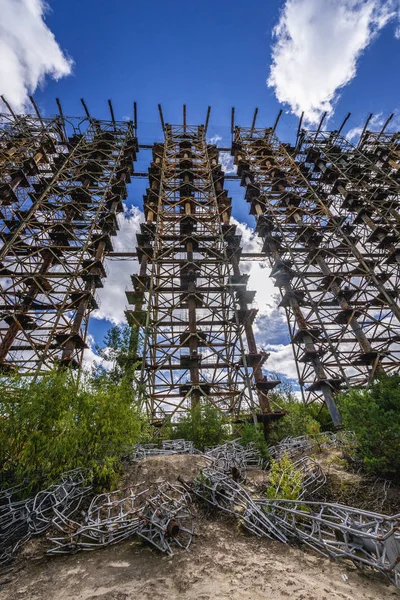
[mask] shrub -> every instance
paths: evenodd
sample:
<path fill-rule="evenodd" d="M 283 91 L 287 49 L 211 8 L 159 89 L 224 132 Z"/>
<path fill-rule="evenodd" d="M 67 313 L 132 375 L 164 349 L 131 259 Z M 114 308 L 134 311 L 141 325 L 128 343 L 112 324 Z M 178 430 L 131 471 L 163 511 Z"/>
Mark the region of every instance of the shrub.
<path fill-rule="evenodd" d="M 382 377 L 371 385 L 368 389 L 353 389 L 340 397 L 339 404 L 345 428 L 355 432 L 359 455 L 368 471 L 385 476 L 400 477 L 400 374 Z"/>
<path fill-rule="evenodd" d="M 78 387 L 68 371 L 48 373 L 34 382 L 16 376 L 0 381 L 0 466 L 4 479 L 14 483 L 29 481 L 30 491 L 48 486 L 56 480 L 60 473 L 79 467 L 89 468 L 100 486 L 107 486 L 115 475 L 121 454 L 127 446 L 138 441 L 141 429 L 141 417 L 135 405 L 132 384 L 125 379 L 116 384 L 104 374 L 93 384 L 93 378 L 87 377 Z"/>
<path fill-rule="evenodd" d="M 265 441 L 264 432 L 262 424 L 257 424 L 257 427 L 252 423 L 246 423 L 239 428 L 238 432 L 240 436 L 240 443 L 243 445 L 254 443 L 262 458 L 268 459 L 269 457 L 267 442 Z"/>
<path fill-rule="evenodd" d="M 267 497 L 270 499 L 281 499 L 296 500 L 301 493 L 303 480 L 301 472 L 295 469 L 293 463 L 285 452 L 280 459 L 272 461 L 268 480 Z"/>
<path fill-rule="evenodd" d="M 209 403 L 203 404 L 199 403 L 191 408 L 190 412 L 186 415 L 182 416 L 179 421 L 170 425 L 165 432 L 172 439 L 184 439 L 193 441 L 195 447 L 200 450 L 204 450 L 204 446 L 212 446 L 224 443 L 229 436 L 229 429 L 226 418 L 219 410 Z"/>
<path fill-rule="evenodd" d="M 322 430 L 324 431 L 333 429 L 333 425 L 328 410 L 325 405 L 315 403 L 307 406 L 290 392 L 284 395 L 280 395 L 273 398 L 274 402 L 283 410 L 287 412 L 285 416 L 271 426 L 270 443 L 275 444 L 282 440 L 285 436 L 291 436 L 296 437 L 306 435 L 314 436 Z"/>

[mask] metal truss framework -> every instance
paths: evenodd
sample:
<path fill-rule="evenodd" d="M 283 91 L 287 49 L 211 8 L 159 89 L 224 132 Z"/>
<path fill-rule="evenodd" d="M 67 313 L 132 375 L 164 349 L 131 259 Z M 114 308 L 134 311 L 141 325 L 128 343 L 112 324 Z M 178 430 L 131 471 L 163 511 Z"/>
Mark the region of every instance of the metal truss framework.
<path fill-rule="evenodd" d="M 137 149 L 137 143 L 132 122 L 115 122 L 113 115 L 110 121 L 94 120 L 88 114 L 86 118 L 46 118 L 36 115 L 16 115 L 12 113 L 0 115 L 0 366 L 3 373 L 16 368 L 30 375 L 41 373 L 58 362 L 75 368 L 81 366 L 90 312 L 97 306 L 95 294 L 106 274 L 103 262 L 106 253 L 112 249 L 111 237 L 117 233 L 117 214 L 123 210 L 122 201 L 126 196 L 126 183 L 130 180 Z"/>
<path fill-rule="evenodd" d="M 355 148 L 337 131 L 301 131 L 295 147 L 280 142 L 272 129 L 263 129 L 235 127 L 232 151 L 251 212 L 257 218 L 256 230 L 264 241 L 263 249 L 272 268 L 271 275 L 281 293 L 281 306 L 286 312 L 299 378 L 305 401 L 325 400 L 335 424 L 341 423 L 334 397 L 341 387 L 369 383 L 378 373 L 398 371 L 400 364 L 400 309 L 398 300 L 400 277 L 400 217 L 398 212 L 400 196 L 400 134 L 374 134 L 366 132 L 359 147 Z"/>
<path fill-rule="evenodd" d="M 210 402 L 224 412 L 236 416 L 250 412 L 267 426 L 270 419 L 278 417 L 279 413 L 272 413 L 267 394 L 280 382 L 268 380 L 262 372 L 262 366 L 268 355 L 257 350 L 252 326 L 257 310 L 251 307 L 255 293 L 247 290 L 248 276 L 240 272 L 240 236 L 236 235 L 236 226 L 230 223 L 231 201 L 224 189 L 224 175 L 218 162 L 218 149 L 206 143 L 204 126 L 185 125 L 165 126 L 165 142 L 153 146 L 153 161 L 149 169 L 149 187 L 144 198 L 145 223 L 141 224 L 137 252 L 140 268 L 139 274 L 132 276 L 134 291 L 127 293 L 128 302 L 135 308 L 126 312 L 129 324 L 141 327 L 143 332 L 142 380 L 146 383 L 145 402 L 154 425 L 161 425 L 167 416 L 178 415 L 202 401 Z"/>
<path fill-rule="evenodd" d="M 299 131 L 295 147 L 278 141 L 274 129 L 255 128 L 255 115 L 251 128 L 233 127 L 232 151 L 258 233 L 264 242 L 262 255 L 250 255 L 252 259 L 268 260 L 286 313 L 300 383 L 305 402 L 325 401 L 336 425 L 341 424 L 334 397 L 344 387 L 371 382 L 376 375 L 400 369 L 399 241 L 400 134 L 364 132 L 356 148 L 336 131 Z M 262 367 L 269 355 L 257 349 L 252 326 L 258 310 L 253 307 L 254 292 L 247 290 L 248 276 L 241 272 L 241 240 L 230 220 L 231 202 L 224 187 L 224 174 L 218 161 L 219 149 L 205 142 L 210 109 L 204 126 L 187 126 L 184 106 L 184 125 L 166 126 L 159 106 L 165 141 L 151 146 L 153 159 L 148 173 L 150 185 L 144 198 L 145 223 L 141 224 L 137 253 L 116 253 L 117 257 L 139 258 L 140 270 L 132 279 L 134 290 L 126 294 L 133 309 L 126 312 L 129 324 L 138 326 L 142 335 L 141 380 L 145 385 L 144 402 L 154 424 L 162 424 L 167 416 L 177 415 L 203 400 L 238 418 L 249 412 L 265 424 L 282 414 L 271 410 L 268 394 L 279 382 L 266 379 Z M 110 102 L 111 121 L 93 120 L 84 104 L 85 118 L 66 118 L 61 111 L 58 117 L 42 119 L 34 103 L 36 115 L 16 115 L 11 111 L 0 116 L 0 372 L 16 369 L 34 376 L 59 363 L 75 368 L 81 366 L 90 312 L 96 307 L 96 293 L 106 275 L 104 258 L 113 255 L 111 239 L 118 230 L 117 220 L 131 175 L 145 176 L 132 170 L 138 148 L 136 122 L 116 122 Z"/>

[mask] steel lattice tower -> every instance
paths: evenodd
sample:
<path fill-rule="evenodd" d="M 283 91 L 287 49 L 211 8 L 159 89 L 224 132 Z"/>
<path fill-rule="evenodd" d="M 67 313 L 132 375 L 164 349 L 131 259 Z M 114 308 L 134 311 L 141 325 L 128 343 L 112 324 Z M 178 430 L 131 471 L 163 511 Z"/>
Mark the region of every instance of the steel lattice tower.
<path fill-rule="evenodd" d="M 369 383 L 377 374 L 399 370 L 400 362 L 400 310 L 398 302 L 400 247 L 400 219 L 398 211 L 400 196 L 399 173 L 399 134 L 380 136 L 366 132 L 359 147 L 355 148 L 338 132 L 302 131 L 295 147 L 280 142 L 272 129 L 236 128 L 232 150 L 252 213 L 257 219 L 257 231 L 264 241 L 264 250 L 272 267 L 271 274 L 282 295 L 281 306 L 285 308 L 300 382 L 306 402 L 324 399 L 335 424 L 341 423 L 335 403 L 335 394 L 341 387 Z"/>
<path fill-rule="evenodd" d="M 224 189 L 224 175 L 218 162 L 218 149 L 206 143 L 204 126 L 166 125 L 164 142 L 153 146 L 153 160 L 149 169 L 149 187 L 144 198 L 145 223 L 141 224 L 137 251 L 140 268 L 139 274 L 132 276 L 134 291 L 127 293 L 128 302 L 135 308 L 126 312 L 130 324 L 140 326 L 143 333 L 142 379 L 146 386 L 145 402 L 154 425 L 161 425 L 167 416 L 178 415 L 201 401 L 208 401 L 224 412 L 237 417 L 250 412 L 267 427 L 270 420 L 281 415 L 271 411 L 267 393 L 280 382 L 268 380 L 261 370 L 268 355 L 257 350 L 252 326 L 257 310 L 251 306 L 255 293 L 247 290 L 248 276 L 240 272 L 241 238 L 235 232 L 236 226 L 230 223 L 231 201 Z"/>
<path fill-rule="evenodd" d="M 132 122 L 115 122 L 111 105 L 112 121 L 97 121 L 88 115 L 85 119 L 59 117 L 45 119 L 38 115 L 16 115 L 11 112 L 0 116 L 0 365 L 2 372 L 16 368 L 27 374 L 39 374 L 59 362 L 76 368 L 81 364 L 90 312 L 96 307 L 95 293 L 106 275 L 103 260 L 106 252 L 112 249 L 111 238 L 117 231 L 117 213 L 123 210 L 122 204 L 136 155 L 137 143 Z"/>

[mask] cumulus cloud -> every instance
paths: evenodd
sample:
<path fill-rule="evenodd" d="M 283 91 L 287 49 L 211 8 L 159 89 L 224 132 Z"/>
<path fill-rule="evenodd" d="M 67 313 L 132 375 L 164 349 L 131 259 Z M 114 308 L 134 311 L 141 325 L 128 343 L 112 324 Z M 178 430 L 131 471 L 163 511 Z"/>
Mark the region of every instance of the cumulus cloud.
<path fill-rule="evenodd" d="M 297 381 L 298 377 L 292 346 L 291 344 L 283 345 L 270 345 L 266 344 L 265 348 L 270 354 L 266 366 L 268 370 L 285 376 L 288 379 Z"/>
<path fill-rule="evenodd" d="M 241 262 L 241 271 L 249 274 L 248 289 L 256 291 L 255 304 L 259 310 L 254 325 L 254 331 L 259 347 L 269 352 L 270 356 L 265 366 L 267 370 L 278 374 L 297 382 L 297 374 L 292 347 L 289 342 L 289 333 L 286 318 L 283 309 L 277 307 L 281 299 L 278 289 L 274 284 L 274 280 L 270 276 L 271 269 L 265 261 Z M 260 239 L 248 225 L 232 218 L 231 222 L 236 224 L 236 233 L 242 236 L 242 247 L 244 253 L 256 253 L 261 252 L 262 243 Z"/>
<path fill-rule="evenodd" d="M 318 122 L 324 110 L 331 114 L 338 99 L 340 90 L 352 80 L 356 74 L 358 60 L 363 52 L 387 23 L 396 17 L 396 0 L 286 0 L 278 23 L 273 32 L 272 62 L 267 85 L 273 88 L 278 100 L 289 105 L 292 112 L 299 115 L 304 111 L 306 120 L 310 123 Z"/>
<path fill-rule="evenodd" d="M 50 76 L 56 80 L 71 73 L 72 67 L 72 60 L 67 58 L 59 46 L 54 35 L 45 23 L 45 13 L 48 5 L 42 0 L 0 0 L 1 11 L 0 28 L 0 94 L 4 94 L 16 112 L 22 112 L 30 94 L 34 92 L 37 87 L 43 83 L 46 76 Z"/>
<path fill-rule="evenodd" d="M 258 319 L 263 316 L 270 316 L 276 309 L 279 302 L 279 294 L 277 289 L 274 285 L 274 281 L 270 277 L 271 270 L 265 261 L 245 261 L 241 262 L 241 271 L 249 275 L 248 289 L 257 291 L 255 300 L 258 310 Z M 260 239 L 248 225 L 233 218 L 232 217 L 231 222 L 236 225 L 236 234 L 242 236 L 241 244 L 244 253 L 257 253 L 261 252 L 262 246 Z M 257 331 L 257 320 L 255 326 Z"/>
<path fill-rule="evenodd" d="M 84 350 L 83 359 L 83 370 L 90 372 L 97 366 L 101 366 L 107 370 L 111 369 L 113 365 L 112 361 L 108 361 L 98 355 L 95 349 L 95 340 L 92 335 L 89 334 L 87 337 L 86 342 L 89 347 Z"/>
<path fill-rule="evenodd" d="M 126 319 L 124 313 L 127 303 L 125 291 L 132 289 L 130 275 L 138 272 L 138 259 L 120 260 L 109 259 L 105 261 L 108 275 L 104 282 L 104 287 L 98 291 L 99 303 L 99 309 L 92 313 L 93 317 L 99 319 L 105 319 L 116 325 L 124 323 Z M 118 216 L 119 228 L 118 234 L 113 240 L 113 244 L 115 251 L 123 251 L 134 252 L 136 247 L 136 234 L 140 228 L 140 223 L 144 221 L 144 214 L 136 207 L 132 207 Z"/>

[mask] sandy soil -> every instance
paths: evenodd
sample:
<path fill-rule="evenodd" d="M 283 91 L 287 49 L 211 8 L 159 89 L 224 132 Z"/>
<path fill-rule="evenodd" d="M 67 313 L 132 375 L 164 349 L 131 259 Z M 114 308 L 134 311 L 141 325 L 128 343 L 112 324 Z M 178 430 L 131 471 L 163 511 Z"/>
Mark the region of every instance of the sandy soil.
<path fill-rule="evenodd" d="M 2 577 L 4 584 L 0 589 L 1 600 L 120 600 L 158 600 L 171 599 L 194 600 L 322 600 L 378 600 L 400 596 L 400 592 L 375 574 L 362 575 L 351 567 L 335 564 L 321 557 L 271 541 L 258 539 L 243 533 L 235 522 L 224 520 L 213 520 L 203 518 L 197 519 L 198 535 L 189 552 L 182 552 L 172 557 L 165 556 L 135 540 L 94 552 L 63 557 L 45 558 L 18 564 L 16 571 Z"/>
<path fill-rule="evenodd" d="M 26 545 L 8 573 L 0 573 L 0 600 L 157 600 L 215 600 L 377 600 L 400 597 L 400 592 L 376 573 L 362 574 L 350 565 L 339 565 L 320 556 L 265 539 L 258 539 L 243 531 L 237 522 L 222 515 L 206 515 L 196 509 L 196 537 L 189 552 L 180 552 L 172 557 L 164 555 L 135 539 L 103 550 L 67 556 L 51 557 L 45 556 L 46 542 L 43 538 L 32 540 Z M 179 474 L 188 479 L 195 474 L 199 461 L 198 457 L 176 457 L 167 459 L 154 457 L 126 470 L 123 483 L 128 485 L 138 481 L 168 477 L 172 482 Z"/>

